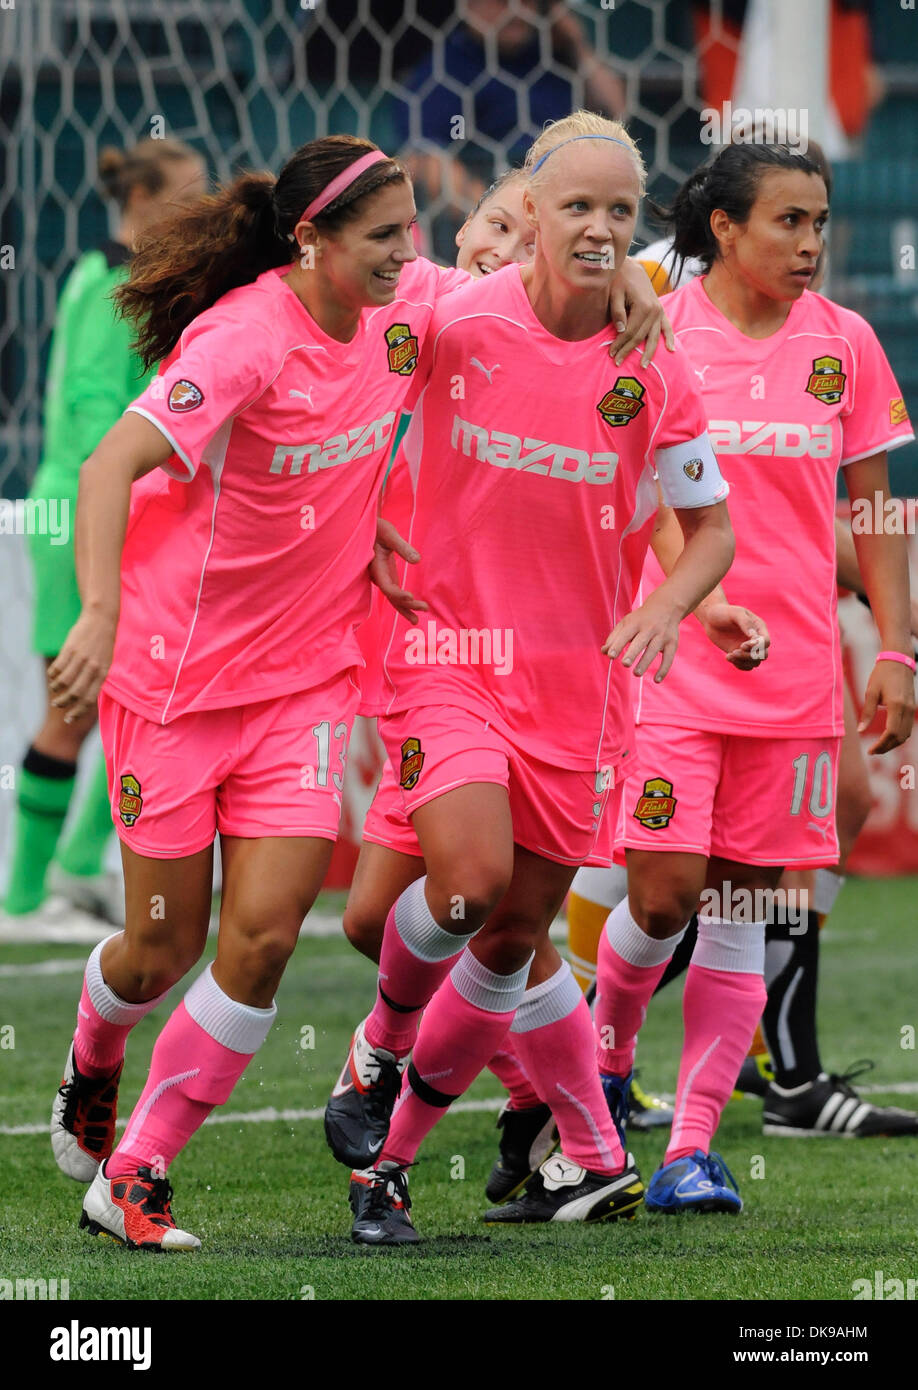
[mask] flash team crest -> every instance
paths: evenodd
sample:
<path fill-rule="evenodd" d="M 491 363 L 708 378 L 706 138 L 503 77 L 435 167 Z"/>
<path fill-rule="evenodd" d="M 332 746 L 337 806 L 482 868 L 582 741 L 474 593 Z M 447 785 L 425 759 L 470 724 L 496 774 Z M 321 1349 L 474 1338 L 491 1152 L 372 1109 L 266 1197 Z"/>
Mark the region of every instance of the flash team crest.
<path fill-rule="evenodd" d="M 401 760 L 399 778 L 399 785 L 405 790 L 413 789 L 419 778 L 426 754 L 421 750 L 420 740 L 416 738 L 408 738 L 401 744 Z"/>
<path fill-rule="evenodd" d="M 639 798 L 633 814 L 636 819 L 648 829 L 653 830 L 664 828 L 668 825 L 674 813 L 677 803 L 673 795 L 673 784 L 662 777 L 645 780 L 643 793 Z"/>
<path fill-rule="evenodd" d="M 645 387 L 634 378 L 619 377 L 611 390 L 607 392 L 596 407 L 608 425 L 615 427 L 626 425 L 638 415 L 644 404 Z"/>
<path fill-rule="evenodd" d="M 846 374 L 842 372 L 840 359 L 830 356 L 824 356 L 813 360 L 813 369 L 808 381 L 806 391 L 828 406 L 840 403 L 845 388 Z"/>
<path fill-rule="evenodd" d="M 118 806 L 120 817 L 125 826 L 132 827 L 141 813 L 142 805 L 141 787 L 139 781 L 131 774 L 125 774 L 120 777 L 121 793 Z"/>
<path fill-rule="evenodd" d="M 407 324 L 393 324 L 384 332 L 388 348 L 388 360 L 389 370 L 404 375 L 412 375 L 418 361 L 418 341 Z"/>

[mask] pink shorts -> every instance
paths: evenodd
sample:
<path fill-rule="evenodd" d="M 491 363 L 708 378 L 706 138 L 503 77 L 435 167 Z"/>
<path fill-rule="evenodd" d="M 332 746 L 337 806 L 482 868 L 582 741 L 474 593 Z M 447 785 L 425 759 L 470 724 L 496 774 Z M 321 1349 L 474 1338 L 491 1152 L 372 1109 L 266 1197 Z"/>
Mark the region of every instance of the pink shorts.
<path fill-rule="evenodd" d="M 455 788 L 477 782 L 493 782 L 508 789 L 515 842 L 534 853 L 558 863 L 578 866 L 590 861 L 606 808 L 614 815 L 616 799 L 602 773 L 558 768 L 540 761 L 516 747 L 481 716 L 455 706 L 431 706 L 378 719 L 378 729 L 387 749 L 392 773 L 384 775 L 367 820 L 363 837 L 413 855 L 421 852 L 408 818 L 421 806 Z M 402 810 L 400 818 L 394 796 L 400 795 Z"/>
<path fill-rule="evenodd" d="M 835 808 L 840 738 L 829 736 L 818 738 L 759 738 L 644 724 L 636 728 L 636 746 L 622 800 L 615 846 L 617 862 L 624 862 L 623 849 L 694 853 L 752 865 L 799 867 L 831 866 L 839 860 Z"/>
<path fill-rule="evenodd" d="M 121 841 L 146 858 L 175 858 L 194 854 L 212 843 L 216 833 L 248 838 L 302 836 L 336 840 L 341 812 L 343 775 L 349 736 L 360 694 L 351 672 L 343 672 L 318 688 L 240 707 L 189 713 L 164 726 L 134 713 L 102 691 L 99 697 L 99 723 L 105 752 L 114 824 Z"/>

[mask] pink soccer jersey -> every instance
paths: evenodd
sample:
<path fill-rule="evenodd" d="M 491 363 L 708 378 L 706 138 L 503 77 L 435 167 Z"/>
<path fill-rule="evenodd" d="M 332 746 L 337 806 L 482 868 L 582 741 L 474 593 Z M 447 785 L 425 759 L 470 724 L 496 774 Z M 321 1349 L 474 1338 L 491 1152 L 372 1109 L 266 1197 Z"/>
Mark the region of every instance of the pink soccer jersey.
<path fill-rule="evenodd" d="M 659 685 L 640 682 L 637 721 L 742 734 L 818 736 L 843 733 L 841 656 L 837 622 L 834 517 L 838 468 L 913 439 L 900 389 L 872 329 L 859 315 L 807 290 L 793 305 L 781 330 L 766 339 L 751 340 L 739 332 L 711 302 L 699 278 L 663 300 L 703 395 L 710 438 L 730 487 L 730 512 L 736 537 L 736 558 L 723 584 L 729 599 L 760 614 L 773 639 L 767 660 L 755 672 L 737 672 L 706 637 L 694 617 L 681 625 L 679 653 L 666 680 Z M 644 568 L 647 588 L 655 587 L 664 576 L 651 553 Z"/>
<path fill-rule="evenodd" d="M 631 609 L 657 504 L 655 466 L 667 500 L 679 507 L 709 506 L 728 492 L 704 432 L 703 408 L 684 355 L 661 352 L 645 370 L 636 351 L 618 368 L 607 353 L 615 332 L 607 328 L 586 341 L 564 342 L 545 331 L 532 309 L 516 264 L 445 297 L 434 315 L 419 369 L 420 393 L 403 447 L 415 491 L 409 537 L 422 556 L 418 566 L 404 566 L 411 588 L 431 605 L 416 627 L 398 618 L 385 649 L 384 671 L 390 694 L 385 713 L 449 703 L 480 713 L 521 749 L 561 768 L 613 768 L 625 754 L 631 727 L 630 671 L 601 654 L 601 645 L 616 622 Z"/>
<path fill-rule="evenodd" d="M 169 461 L 134 484 L 122 565 L 122 608 L 114 657 L 106 688 L 121 704 L 163 724 L 185 713 L 258 701 L 309 688 L 362 661 L 353 630 L 369 609 L 368 565 L 372 557 L 378 494 L 398 413 L 410 385 L 435 299 L 470 278 L 420 259 L 405 265 L 393 304 L 364 311 L 354 340 L 344 344 L 326 336 L 285 283 L 283 266 L 224 296 L 190 325 L 162 373 L 129 408 L 155 423 L 175 450 Z"/>

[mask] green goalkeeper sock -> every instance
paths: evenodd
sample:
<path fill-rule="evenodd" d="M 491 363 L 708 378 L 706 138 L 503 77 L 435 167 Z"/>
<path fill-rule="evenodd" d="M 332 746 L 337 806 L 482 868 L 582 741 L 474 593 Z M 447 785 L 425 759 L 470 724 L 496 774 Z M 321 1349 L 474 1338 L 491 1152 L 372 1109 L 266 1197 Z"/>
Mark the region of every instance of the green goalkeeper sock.
<path fill-rule="evenodd" d="M 45 875 L 54 854 L 67 813 L 75 782 L 76 764 L 43 754 L 30 746 L 19 774 L 19 783 L 14 823 L 14 844 L 11 873 L 3 906 L 8 913 L 18 915 L 31 911 L 40 906 L 45 896 Z"/>
<path fill-rule="evenodd" d="M 101 873 L 105 849 L 113 830 L 111 804 L 104 755 L 100 752 L 86 795 L 77 811 L 74 825 L 57 855 L 57 861 L 67 873 L 83 876 L 92 876 Z"/>

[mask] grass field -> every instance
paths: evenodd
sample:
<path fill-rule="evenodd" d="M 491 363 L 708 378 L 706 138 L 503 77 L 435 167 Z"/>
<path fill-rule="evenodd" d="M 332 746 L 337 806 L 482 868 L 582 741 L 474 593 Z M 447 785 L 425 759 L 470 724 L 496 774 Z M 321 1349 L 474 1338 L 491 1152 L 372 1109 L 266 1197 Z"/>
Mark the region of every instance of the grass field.
<path fill-rule="evenodd" d="M 0 1278 L 67 1278 L 71 1299 L 546 1299 L 851 1299 L 855 1279 L 918 1277 L 918 1139 L 856 1141 L 763 1139 L 758 1101 L 729 1104 L 716 1143 L 738 1180 L 746 1205 L 743 1215 L 671 1218 L 641 1212 L 635 1221 L 606 1226 L 495 1230 L 482 1226 L 483 1184 L 494 1155 L 498 1083 L 486 1073 L 467 1098 L 494 1108 L 450 1113 L 433 1132 L 412 1175 L 413 1215 L 424 1242 L 410 1251 L 371 1251 L 351 1245 L 346 1173 L 328 1153 L 318 1116 L 258 1118 L 266 1110 L 320 1112 L 342 1062 L 351 1026 L 373 999 L 374 970 L 342 939 L 302 940 L 279 992 L 279 1020 L 219 1118 L 230 1120 L 206 1125 L 172 1167 L 175 1218 L 204 1241 L 200 1253 L 179 1258 L 133 1255 L 77 1230 L 82 1189 L 55 1169 L 46 1133 L 12 1133 L 13 1128 L 45 1125 L 72 1027 L 85 946 L 6 946 L 0 960 L 0 1091 L 0 1140 L 4 1218 L 0 1232 Z M 908 1086 L 886 1100 L 918 1108 L 916 1053 L 903 1029 L 918 1027 L 912 934 L 918 879 L 850 882 L 824 935 L 820 1006 L 823 1061 L 839 1072 L 860 1056 L 874 1058 L 878 1069 L 862 1083 Z M 653 1088 L 673 1093 L 682 1023 L 678 985 L 654 1000 L 639 1048 L 642 1079 Z M 131 1036 L 122 1086 L 124 1119 L 141 1088 L 154 1036 L 166 1014 L 161 1009 Z M 665 1139 L 659 1132 L 630 1144 L 646 1180 L 662 1156 Z"/>

